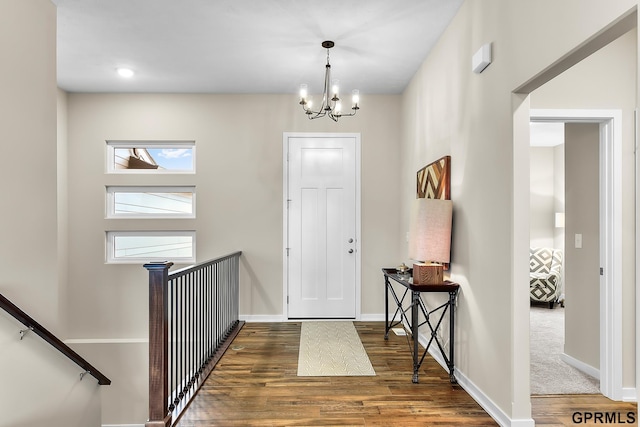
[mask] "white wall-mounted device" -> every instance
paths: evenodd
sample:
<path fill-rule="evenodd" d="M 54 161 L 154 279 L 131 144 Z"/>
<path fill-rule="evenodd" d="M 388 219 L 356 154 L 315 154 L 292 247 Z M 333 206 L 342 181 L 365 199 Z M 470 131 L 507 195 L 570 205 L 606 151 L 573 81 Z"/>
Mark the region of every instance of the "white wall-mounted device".
<path fill-rule="evenodd" d="M 472 60 L 472 71 L 478 74 L 482 72 L 492 61 L 492 43 L 486 43 L 473 55 Z"/>

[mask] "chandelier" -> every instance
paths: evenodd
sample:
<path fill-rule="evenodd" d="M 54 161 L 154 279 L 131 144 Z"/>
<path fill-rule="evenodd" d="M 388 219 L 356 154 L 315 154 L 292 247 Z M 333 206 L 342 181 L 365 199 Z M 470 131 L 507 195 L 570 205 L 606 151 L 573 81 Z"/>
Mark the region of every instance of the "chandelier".
<path fill-rule="evenodd" d="M 314 119 L 326 116 L 337 122 L 340 117 L 345 117 L 354 116 L 359 108 L 359 90 L 352 90 L 352 108 L 353 112 L 345 115 L 342 111 L 341 101 L 339 97 L 339 89 L 337 80 L 331 80 L 331 66 L 329 60 L 329 50 L 336 44 L 332 41 L 324 41 L 321 46 L 327 49 L 327 62 L 325 68 L 325 74 L 323 96 L 321 104 L 315 112 L 312 108 L 312 102 L 308 95 L 308 88 L 307 84 L 300 84 L 300 104 L 309 119 Z"/>

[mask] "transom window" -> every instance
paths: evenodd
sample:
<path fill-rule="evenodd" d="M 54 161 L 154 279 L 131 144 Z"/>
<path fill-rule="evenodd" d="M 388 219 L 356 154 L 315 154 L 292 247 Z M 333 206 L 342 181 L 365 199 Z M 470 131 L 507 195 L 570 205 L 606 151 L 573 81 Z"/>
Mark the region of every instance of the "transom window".
<path fill-rule="evenodd" d="M 195 186 L 145 187 L 109 186 L 106 188 L 107 194 L 107 218 L 195 218 Z"/>
<path fill-rule="evenodd" d="M 170 260 L 175 262 L 194 263 L 196 258 L 195 253 L 195 231 L 108 231 L 106 236 L 107 246 L 107 263 L 139 263 Z"/>
<path fill-rule="evenodd" d="M 107 141 L 107 172 L 112 173 L 195 173 L 195 141 Z"/>

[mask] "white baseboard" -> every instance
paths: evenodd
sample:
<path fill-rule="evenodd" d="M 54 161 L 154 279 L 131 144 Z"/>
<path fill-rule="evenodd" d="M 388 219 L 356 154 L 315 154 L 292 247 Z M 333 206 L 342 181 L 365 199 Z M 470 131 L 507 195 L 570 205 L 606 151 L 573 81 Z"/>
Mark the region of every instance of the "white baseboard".
<path fill-rule="evenodd" d="M 625 402 L 636 402 L 638 401 L 637 392 L 637 388 L 629 387 L 625 388 L 623 388 L 622 393 L 622 400 Z"/>
<path fill-rule="evenodd" d="M 471 381 L 461 372 L 457 369 L 454 368 L 456 379 L 458 383 L 500 426 L 507 427 L 534 427 L 535 423 L 532 418 L 526 419 L 512 419 L 487 396 Z"/>
<path fill-rule="evenodd" d="M 385 321 L 385 316 L 382 312 L 382 314 L 361 314 L 359 321 L 368 322 L 374 322 Z"/>
<path fill-rule="evenodd" d="M 250 323 L 262 323 L 287 322 L 288 320 L 282 315 L 240 315 L 238 320 L 244 321 Z"/>
<path fill-rule="evenodd" d="M 148 344 L 149 341 L 148 338 L 121 338 L 101 339 L 95 338 L 97 339 L 68 339 L 63 341 L 66 345 L 81 344 Z"/>
<path fill-rule="evenodd" d="M 564 353 L 560 354 L 561 359 L 566 363 L 587 374 L 599 380 L 600 380 L 600 373 L 599 369 L 597 369 L 575 358 Z"/>
<path fill-rule="evenodd" d="M 247 322 L 258 323 L 281 322 L 295 322 L 304 321 L 301 319 L 288 319 L 283 315 L 240 315 L 239 319 Z M 358 321 L 369 322 L 376 322 L 385 320 L 384 314 L 362 314 Z M 329 321 L 333 319 L 327 319 Z"/>
<path fill-rule="evenodd" d="M 507 427 L 534 427 L 535 423 L 532 418 L 526 419 L 512 419 L 499 407 L 478 387 L 460 371 L 454 367 L 454 374 L 458 383 L 500 426 Z M 448 367 L 437 346 L 431 346 L 428 353 L 448 372 Z M 418 336 L 418 341 L 424 348 L 428 342 L 427 337 L 420 333 Z"/>

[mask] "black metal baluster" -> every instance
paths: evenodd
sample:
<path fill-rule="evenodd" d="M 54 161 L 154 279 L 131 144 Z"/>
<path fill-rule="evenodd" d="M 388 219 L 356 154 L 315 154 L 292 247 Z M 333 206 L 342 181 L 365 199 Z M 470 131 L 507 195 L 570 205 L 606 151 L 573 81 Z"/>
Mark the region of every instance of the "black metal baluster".
<path fill-rule="evenodd" d="M 191 344 L 191 321 L 192 315 L 191 308 L 191 295 L 192 291 L 191 282 L 191 276 L 186 274 L 186 289 L 187 293 L 186 304 L 186 323 L 187 337 L 185 341 L 185 351 L 186 355 L 185 360 L 186 372 L 185 381 L 185 385 L 186 389 L 185 392 L 187 395 L 191 385 Z"/>
<path fill-rule="evenodd" d="M 216 264 L 215 271 L 215 290 L 216 296 L 215 300 L 216 314 L 216 351 L 218 350 L 220 343 L 221 322 L 220 315 L 219 303 L 220 299 L 220 293 L 219 280 L 220 268 L 219 264 Z"/>
<path fill-rule="evenodd" d="M 183 354 L 182 350 L 183 332 L 184 323 L 183 321 L 184 311 L 183 307 L 184 293 L 184 278 L 180 276 L 179 293 L 176 303 L 176 311 L 178 338 L 176 343 L 177 363 L 176 367 L 177 379 L 176 387 L 178 394 L 178 400 L 181 401 L 183 394 L 182 390 L 183 368 Z"/>
<path fill-rule="evenodd" d="M 171 413 L 175 406 L 173 402 L 173 397 L 174 389 L 173 378 L 174 380 L 173 371 L 174 358 L 173 347 L 173 329 L 174 323 L 173 319 L 174 313 L 174 281 L 170 279 L 168 283 L 169 289 L 169 302 L 168 306 L 169 310 L 168 322 L 169 322 L 168 328 L 168 332 L 169 360 L 169 371 L 168 375 L 169 381 L 168 380 L 169 392 L 168 394 L 169 398 L 169 405 L 168 409 Z"/>
<path fill-rule="evenodd" d="M 196 285 L 196 272 L 189 273 L 190 281 L 191 296 L 190 303 L 190 307 L 191 312 L 190 321 L 191 328 L 190 351 L 190 389 L 192 389 L 195 382 L 196 376 L 196 369 L 194 361 L 196 349 L 195 345 L 197 333 L 195 320 L 197 316 L 197 307 L 195 303 L 197 290 Z"/>
<path fill-rule="evenodd" d="M 209 265 L 206 270 L 206 297 L 205 302 L 207 310 L 206 321 L 207 326 L 206 341 L 207 363 L 211 360 L 212 356 L 211 349 L 211 315 L 212 311 L 211 306 L 211 266 Z"/>
<path fill-rule="evenodd" d="M 197 356 L 196 358 L 197 374 L 199 382 L 202 371 L 202 326 L 203 328 L 202 321 L 202 271 L 198 269 L 197 275 L 196 286 L 198 290 L 197 292 L 198 296 L 196 300 L 196 304 L 198 309 L 198 314 L 196 319 L 197 331 Z"/>
<path fill-rule="evenodd" d="M 178 389 L 179 385 L 178 380 L 178 352 L 177 348 L 178 342 L 178 303 L 179 279 L 177 279 L 172 281 L 172 326 L 171 330 L 172 342 L 172 389 L 173 403 L 175 407 L 179 403 L 178 394 L 179 390 Z"/>

